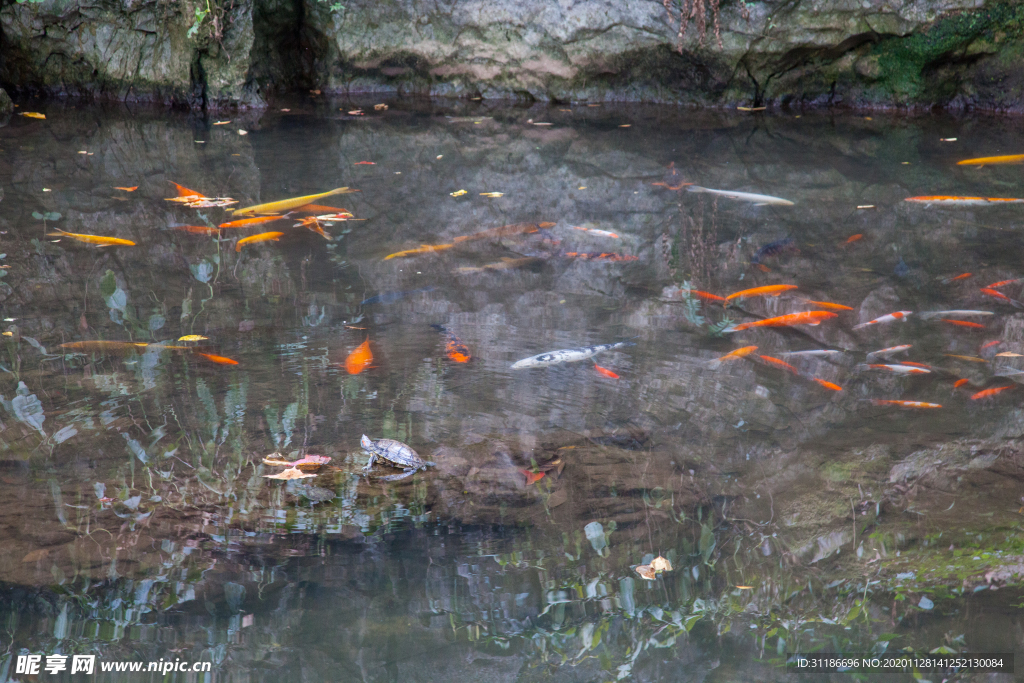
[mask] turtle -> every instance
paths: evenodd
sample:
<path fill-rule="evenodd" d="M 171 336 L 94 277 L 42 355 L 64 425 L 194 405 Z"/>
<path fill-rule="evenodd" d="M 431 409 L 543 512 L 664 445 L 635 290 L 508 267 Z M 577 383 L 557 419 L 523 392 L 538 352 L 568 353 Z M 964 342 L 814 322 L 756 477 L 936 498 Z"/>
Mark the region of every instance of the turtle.
<path fill-rule="evenodd" d="M 428 466 L 436 466 L 435 463 L 422 460 L 418 454 L 409 446 L 401 442 L 391 439 L 382 439 L 374 441 L 364 434 L 360 442 L 362 448 L 371 454 L 368 463 L 363 469 L 368 471 L 378 459 L 405 470 L 402 474 L 383 477 L 384 480 L 391 481 L 403 479 Z"/>

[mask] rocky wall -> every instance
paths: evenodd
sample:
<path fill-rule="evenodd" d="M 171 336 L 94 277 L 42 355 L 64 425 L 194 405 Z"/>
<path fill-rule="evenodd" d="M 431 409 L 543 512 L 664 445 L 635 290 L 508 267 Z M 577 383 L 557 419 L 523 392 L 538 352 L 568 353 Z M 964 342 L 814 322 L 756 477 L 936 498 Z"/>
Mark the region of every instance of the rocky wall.
<path fill-rule="evenodd" d="M 706 30 L 702 36 L 695 17 L 679 39 L 679 0 L 597 0 L 497 3 L 474 0 L 353 0 L 344 4 L 322 0 L 211 0 L 209 4 L 160 0 L 49 0 L 21 3 L 7 1 L 0 10 L 0 84 L 9 89 L 69 96 L 90 96 L 202 108 L 263 106 L 270 94 L 309 89 L 330 94 L 386 90 L 419 95 L 562 101 L 643 101 L 709 106 L 836 106 L 1024 110 L 1024 6 L 1018 2 L 887 0 L 727 2 L 715 13 L 705 10 Z"/>

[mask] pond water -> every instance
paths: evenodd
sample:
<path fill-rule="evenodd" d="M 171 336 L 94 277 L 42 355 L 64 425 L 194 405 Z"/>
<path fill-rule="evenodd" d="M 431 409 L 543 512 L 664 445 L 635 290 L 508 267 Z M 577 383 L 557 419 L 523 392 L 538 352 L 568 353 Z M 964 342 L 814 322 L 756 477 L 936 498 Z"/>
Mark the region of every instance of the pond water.
<path fill-rule="evenodd" d="M 1019 586 L 1024 466 L 1022 204 L 907 202 L 916 196 L 1024 197 L 1021 164 L 957 165 L 957 160 L 1024 152 L 1018 119 L 694 112 L 666 107 L 470 103 L 310 98 L 222 121 L 154 111 L 27 101 L 0 132 L 0 307 L 0 526 L 0 679 L 21 680 L 20 655 L 95 655 L 98 680 L 157 680 L 161 674 L 99 671 L 114 662 L 211 662 L 206 674 L 172 670 L 165 680 L 242 681 L 668 681 L 791 680 L 786 655 L 798 652 L 1011 652 L 1024 648 Z M 403 441 L 434 465 L 403 478 L 385 463 L 364 472 L 363 435 Z M 232 209 L 340 188 L 358 189 L 313 200 L 323 207 L 244 227 L 192 232 L 254 215 Z M 513 370 L 512 363 L 542 352 L 626 342 L 582 361 Z M 290 482 L 266 478 L 286 469 L 263 461 L 274 452 L 287 461 L 320 454 L 331 461 Z M 239 202 L 229 207 L 189 208 L 173 185 Z M 745 324 L 806 310 L 829 314 L 784 327 Z M 130 240 L 135 246 L 97 246 L 55 231 Z M 661 555 L 673 565 L 648 581 L 635 569 Z M 796 285 L 720 302 L 708 296 L 776 285 Z M 692 190 L 701 188 L 769 195 L 759 200 Z M 902 310 L 904 319 L 854 327 Z M 304 227 L 301 218 L 344 213 Z M 274 231 L 278 241 L 240 239 Z"/>

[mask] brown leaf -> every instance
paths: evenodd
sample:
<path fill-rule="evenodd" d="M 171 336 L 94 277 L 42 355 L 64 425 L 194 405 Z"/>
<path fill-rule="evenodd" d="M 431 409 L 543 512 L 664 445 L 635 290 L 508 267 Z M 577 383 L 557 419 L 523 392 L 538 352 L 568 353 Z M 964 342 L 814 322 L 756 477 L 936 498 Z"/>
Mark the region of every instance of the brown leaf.
<path fill-rule="evenodd" d="M 24 563 L 30 563 L 35 562 L 44 558 L 48 555 L 48 549 L 38 549 L 28 553 L 20 560 Z"/>
<path fill-rule="evenodd" d="M 643 578 L 647 580 L 655 580 L 656 576 L 655 570 L 649 565 L 640 565 L 634 568 L 639 575 Z"/>

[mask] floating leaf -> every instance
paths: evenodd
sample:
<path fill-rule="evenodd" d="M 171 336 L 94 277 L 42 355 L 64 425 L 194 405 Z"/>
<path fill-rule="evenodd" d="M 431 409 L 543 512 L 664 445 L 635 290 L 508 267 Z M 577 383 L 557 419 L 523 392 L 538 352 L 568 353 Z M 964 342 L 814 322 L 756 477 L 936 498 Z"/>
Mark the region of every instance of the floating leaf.
<path fill-rule="evenodd" d="M 639 565 L 635 567 L 635 571 L 643 578 L 647 580 L 655 580 L 656 576 L 656 571 L 649 565 Z"/>
<path fill-rule="evenodd" d="M 279 473 L 271 475 L 263 475 L 264 478 L 283 480 L 289 480 L 307 478 L 317 476 L 314 474 L 305 473 L 296 468 L 289 468 Z"/>
<path fill-rule="evenodd" d="M 274 453 L 263 458 L 263 464 L 275 466 L 298 467 L 303 467 L 304 469 L 317 468 L 330 462 L 332 458 L 328 456 L 313 455 L 309 455 L 294 461 L 289 461 L 283 458 L 280 453 Z"/>
<path fill-rule="evenodd" d="M 181 337 L 176 341 L 188 341 L 188 342 L 208 340 L 208 337 L 196 334 L 186 335 Z"/>
<path fill-rule="evenodd" d="M 659 555 L 659 556 L 653 559 L 650 565 L 653 570 L 657 572 L 666 571 L 672 571 L 673 568 L 669 560 Z"/>

